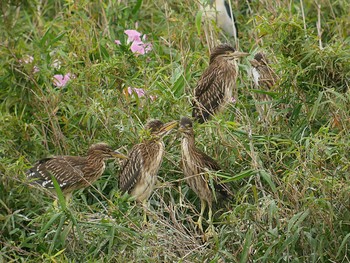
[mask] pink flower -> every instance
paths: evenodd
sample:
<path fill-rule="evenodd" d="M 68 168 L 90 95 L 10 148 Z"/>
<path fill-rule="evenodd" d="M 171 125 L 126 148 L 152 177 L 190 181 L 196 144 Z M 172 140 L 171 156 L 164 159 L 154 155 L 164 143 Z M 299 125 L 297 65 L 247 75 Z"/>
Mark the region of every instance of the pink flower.
<path fill-rule="evenodd" d="M 233 97 L 231 97 L 230 102 L 234 104 L 236 103 L 236 99 Z"/>
<path fill-rule="evenodd" d="M 145 54 L 144 43 L 141 41 L 135 41 L 131 44 L 130 48 L 133 53 L 140 54 L 142 55 Z"/>
<path fill-rule="evenodd" d="M 121 45 L 121 41 L 120 40 L 116 40 L 113 42 L 117 45 Z"/>
<path fill-rule="evenodd" d="M 137 32 L 139 31 L 133 30 L 125 30 L 124 33 L 129 36 L 128 37 L 127 44 L 129 44 L 131 42 L 137 41 L 141 41 L 141 33 Z"/>
<path fill-rule="evenodd" d="M 138 88 L 136 88 L 128 87 L 128 93 L 131 95 L 135 92 L 139 98 L 142 97 L 146 96 L 145 95 L 145 93 L 144 89 Z"/>
<path fill-rule="evenodd" d="M 128 35 L 127 44 L 131 43 L 130 50 L 137 55 L 143 55 L 146 53 L 147 53 L 152 50 L 152 45 L 151 43 L 147 43 L 143 42 L 146 41 L 147 37 L 146 35 L 143 35 L 139 32 L 135 30 L 124 30 L 125 34 Z M 120 43 L 120 41 L 119 40 L 115 40 L 115 42 L 118 46 Z M 141 37 L 142 35 L 142 39 Z"/>
<path fill-rule="evenodd" d="M 74 74 L 72 77 L 71 73 L 67 73 L 67 74 L 63 76 L 64 75 L 54 75 L 53 79 L 54 77 L 53 84 L 57 87 L 63 87 L 67 85 L 67 82 L 73 78 L 74 78 Z"/>
<path fill-rule="evenodd" d="M 142 54 L 140 55 L 145 55 L 143 54 L 147 53 L 152 50 L 152 44 L 150 43 L 144 43 L 141 41 L 134 41 L 130 47 L 131 51 L 137 55 Z"/>

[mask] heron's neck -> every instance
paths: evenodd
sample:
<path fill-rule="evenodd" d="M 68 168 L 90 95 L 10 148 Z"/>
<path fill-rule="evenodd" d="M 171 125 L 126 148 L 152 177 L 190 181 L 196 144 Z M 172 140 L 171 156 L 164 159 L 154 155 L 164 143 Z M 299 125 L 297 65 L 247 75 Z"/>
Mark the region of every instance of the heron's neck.
<path fill-rule="evenodd" d="M 182 142 L 182 146 L 184 147 L 186 147 L 190 148 L 195 147 L 195 138 L 193 133 L 189 134 L 185 134 L 187 135 L 183 136 Z"/>

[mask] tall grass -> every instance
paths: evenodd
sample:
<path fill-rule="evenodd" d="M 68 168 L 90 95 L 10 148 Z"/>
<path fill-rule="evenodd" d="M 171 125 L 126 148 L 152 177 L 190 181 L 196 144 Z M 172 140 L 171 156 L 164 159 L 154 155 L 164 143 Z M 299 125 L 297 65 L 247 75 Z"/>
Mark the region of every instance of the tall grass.
<path fill-rule="evenodd" d="M 149 224 L 142 226 L 142 209 L 118 189 L 119 163 L 110 161 L 103 176 L 91 187 L 75 192 L 71 203 L 64 209 L 55 209 L 52 204 L 52 196 L 42 189 L 28 185 L 24 173 L 35 161 L 46 156 L 63 154 L 84 155 L 90 143 L 104 141 L 125 151 L 140 140 L 143 123 L 150 118 L 159 118 L 166 121 L 190 115 L 190 104 L 193 87 L 208 63 L 209 46 L 219 40 L 233 42 L 220 34 L 215 26 L 208 31 L 198 20 L 199 2 L 191 1 L 66 1 L 51 0 L 47 1 L 1 1 L 0 82 L 1 119 L 0 141 L 0 262 L 97 262 L 348 262 L 350 254 L 349 144 L 350 96 L 348 91 L 350 75 L 349 16 L 350 5 L 348 1 L 231 1 L 239 24 L 240 49 L 253 54 L 261 49 L 268 55 L 280 80 L 270 96 L 273 110 L 270 123 L 262 122 L 257 111 L 256 89 L 249 75 L 249 63 L 247 59 L 241 61 L 235 104 L 229 105 L 225 112 L 203 125 L 195 125 L 197 146 L 218 160 L 224 169 L 221 175 L 236 193 L 223 207 L 217 207 L 214 222 L 217 235 L 204 243 L 194 223 L 199 215 L 200 201 L 184 182 L 179 163 L 180 158 L 179 137 L 175 132 L 165 140 L 167 152 L 160 172 L 157 188 L 150 199 Z M 136 29 L 144 34 L 153 45 L 152 52 L 135 57 L 126 43 L 125 29 Z M 63 88 L 53 86 L 53 75 L 68 73 L 76 76 Z M 146 98 L 127 93 L 128 87 L 143 88 L 147 93 Z M 121 45 L 113 43 L 117 38 Z"/>

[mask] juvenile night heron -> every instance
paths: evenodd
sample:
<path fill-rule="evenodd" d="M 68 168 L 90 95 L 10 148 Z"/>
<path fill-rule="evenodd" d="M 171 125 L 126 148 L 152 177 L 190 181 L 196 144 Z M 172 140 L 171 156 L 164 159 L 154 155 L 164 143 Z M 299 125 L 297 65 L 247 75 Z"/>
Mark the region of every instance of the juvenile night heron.
<path fill-rule="evenodd" d="M 214 48 L 210 56 L 209 67 L 204 72 L 200 78 L 194 91 L 194 95 L 192 117 L 200 123 L 207 121 L 210 117 L 212 115 L 224 108 L 226 104 L 230 102 L 232 98 L 232 93 L 236 88 L 236 82 L 238 75 L 238 67 L 237 60 L 241 57 L 247 56 L 247 53 L 237 51 L 231 46 L 227 44 L 223 44 Z"/>
<path fill-rule="evenodd" d="M 252 66 L 251 73 L 253 77 L 254 83 L 256 87 L 264 91 L 271 91 L 273 87 L 276 83 L 278 79 L 277 75 L 269 65 L 269 61 L 264 53 L 259 52 L 255 55 L 253 60 L 249 60 Z M 265 103 L 256 109 L 259 111 L 260 118 L 267 120 L 270 111 L 271 111 L 272 104 L 267 102 L 270 100 L 268 95 L 260 93 L 255 95 L 258 101 L 263 103 Z"/>
<path fill-rule="evenodd" d="M 122 166 L 119 181 L 119 187 L 123 192 L 127 192 L 131 195 L 134 196 L 137 201 L 142 202 L 144 207 L 153 190 L 157 180 L 157 174 L 161 165 L 164 153 L 165 145 L 164 147 L 163 137 L 169 133 L 178 124 L 176 120 L 165 124 L 159 120 L 150 120 L 145 126 L 145 130 L 149 133 L 149 137 L 133 147 L 128 155 L 129 157 Z M 146 220 L 146 213 L 144 213 L 144 220 Z"/>
<path fill-rule="evenodd" d="M 27 177 L 31 182 L 33 184 L 37 184 L 48 189 L 54 189 L 54 186 L 51 175 L 56 179 L 62 191 L 68 200 L 73 191 L 79 189 L 87 187 L 97 180 L 102 174 L 105 168 L 105 160 L 116 158 L 127 158 L 126 156 L 117 151 L 114 151 L 111 147 L 104 143 L 98 143 L 90 146 L 86 157 L 76 156 L 56 156 L 42 159 L 26 172 Z"/>
<path fill-rule="evenodd" d="M 213 172 L 221 170 L 219 164 L 213 159 L 198 149 L 195 144 L 195 137 L 192 125 L 192 121 L 186 117 L 180 119 L 180 125 L 179 130 L 182 134 L 181 148 L 182 158 L 182 167 L 185 179 L 192 190 L 197 194 L 201 201 L 201 212 L 197 223 L 200 230 L 203 232 L 202 221 L 203 216 L 207 203 L 209 210 L 208 214 L 210 230 L 213 230 L 212 221 L 212 203 L 217 201 L 217 196 L 215 195 L 220 193 L 221 197 L 227 198 L 232 195 L 232 194 L 227 185 L 220 183 L 220 179 L 214 176 L 212 178 L 213 185 L 215 189 L 211 189 L 210 184 L 210 172 Z"/>
<path fill-rule="evenodd" d="M 269 61 L 264 53 L 259 52 L 255 55 L 253 60 L 249 60 L 253 68 L 252 69 L 252 73 L 255 85 L 262 88 L 267 91 L 271 90 L 271 89 L 275 84 L 278 78 L 276 74 L 273 70 L 269 65 Z"/>

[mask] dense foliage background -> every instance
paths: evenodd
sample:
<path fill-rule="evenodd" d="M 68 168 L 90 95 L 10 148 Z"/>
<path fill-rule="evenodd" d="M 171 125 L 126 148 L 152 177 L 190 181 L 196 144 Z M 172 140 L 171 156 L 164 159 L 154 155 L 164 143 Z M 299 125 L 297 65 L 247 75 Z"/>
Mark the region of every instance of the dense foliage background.
<path fill-rule="evenodd" d="M 238 22 L 240 50 L 251 53 L 250 57 L 241 60 L 236 101 L 222 114 L 205 124 L 195 126 L 198 146 L 217 160 L 225 170 L 220 175 L 231 185 L 235 195 L 215 216 L 217 235 L 204 244 L 193 222 L 197 219 L 200 202 L 183 180 L 180 165 L 179 137 L 176 132 L 165 139 L 167 152 L 159 176 L 158 187 L 150 199 L 149 224 L 142 226 L 142 209 L 119 191 L 117 182 L 119 163 L 109 161 L 104 176 L 91 187 L 76 192 L 67 209 L 54 209 L 51 196 L 45 190 L 30 187 L 25 179 L 25 171 L 37 160 L 46 156 L 63 154 L 84 155 L 89 145 L 95 142 L 105 141 L 126 153 L 139 140 L 144 122 L 152 117 L 167 121 L 190 115 L 191 92 L 201 74 L 208 64 L 209 43 L 228 42 L 213 25 L 208 31 L 202 23 L 199 2 L 190 0 L 70 1 L 49 0 L 43 1 L 1 1 L 0 70 L 0 262 L 72 262 L 178 262 L 350 262 L 350 205 L 349 162 L 350 95 L 349 91 L 350 69 L 350 2 L 346 0 L 290 1 L 231 1 Z M 251 81 L 249 61 L 257 51 L 265 51 L 281 81 L 270 94 L 273 107 L 269 123 L 260 120 L 257 109 L 262 103 L 256 100 L 254 94 L 259 93 Z M 143 40 L 152 44 L 152 50 L 142 55 L 134 54 L 127 43 L 126 29 L 134 29 L 148 36 Z M 128 87 L 145 89 L 146 97 L 128 93 Z M 71 79 L 61 87 L 53 78 L 56 74 Z"/>

